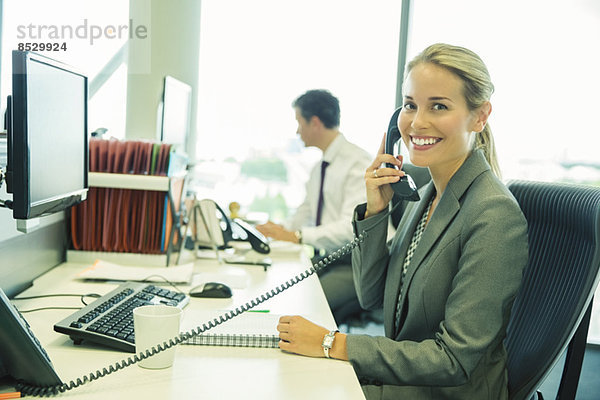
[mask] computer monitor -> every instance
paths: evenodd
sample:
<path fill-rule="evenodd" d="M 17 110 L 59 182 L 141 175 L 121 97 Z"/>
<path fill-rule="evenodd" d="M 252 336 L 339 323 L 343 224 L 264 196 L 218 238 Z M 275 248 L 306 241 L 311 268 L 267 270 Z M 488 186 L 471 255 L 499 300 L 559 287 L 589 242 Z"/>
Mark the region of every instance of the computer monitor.
<path fill-rule="evenodd" d="M 8 102 L 8 160 L 6 170 L 7 193 L 13 193 L 12 206 L 14 219 L 29 219 L 60 211 L 86 199 L 88 187 L 88 145 L 87 126 L 88 84 L 86 76 L 71 67 L 44 56 L 29 52 L 12 51 L 12 93 Z"/>
<path fill-rule="evenodd" d="M 173 144 L 178 149 L 184 150 L 188 139 L 190 128 L 192 93 L 191 86 L 168 75 L 164 79 L 164 87 L 162 103 L 162 111 L 160 140 L 165 143 Z"/>

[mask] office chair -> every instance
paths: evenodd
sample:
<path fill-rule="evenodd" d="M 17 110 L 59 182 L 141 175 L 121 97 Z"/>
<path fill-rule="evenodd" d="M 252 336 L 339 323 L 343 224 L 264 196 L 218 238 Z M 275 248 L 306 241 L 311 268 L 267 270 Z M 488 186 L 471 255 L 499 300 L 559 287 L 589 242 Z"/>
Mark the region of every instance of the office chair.
<path fill-rule="evenodd" d="M 592 306 L 592 298 L 599 279 L 600 249 L 600 188 L 553 183 L 514 181 L 507 186 L 516 198 L 528 222 L 529 261 L 524 273 L 522 286 L 514 303 L 505 342 L 508 353 L 508 371 L 509 397 L 514 400 L 544 398 L 537 390 L 568 345 L 568 349 L 557 399 L 575 399 L 584 354 Z"/>

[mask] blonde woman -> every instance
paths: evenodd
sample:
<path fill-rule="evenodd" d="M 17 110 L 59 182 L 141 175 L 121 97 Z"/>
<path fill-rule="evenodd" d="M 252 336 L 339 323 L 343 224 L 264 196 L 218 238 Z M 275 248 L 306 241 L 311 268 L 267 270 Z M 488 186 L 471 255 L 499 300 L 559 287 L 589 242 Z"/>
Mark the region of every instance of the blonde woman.
<path fill-rule="evenodd" d="M 413 164 L 428 168 L 432 181 L 419 191 L 421 200 L 406 207 L 394 238 L 386 238 L 386 212 L 393 193 L 389 184 L 397 181 L 403 175 L 401 159 L 383 153 L 383 146 L 365 174 L 367 202 L 356 207 L 353 223 L 356 234 L 367 231 L 366 239 L 353 252 L 353 271 L 358 297 L 365 309 L 384 308 L 385 337 L 350 335 L 330 331 L 298 316 L 283 316 L 278 324 L 281 350 L 315 357 L 326 356 L 350 361 L 363 385 L 363 390 L 368 399 L 507 399 L 506 349 L 503 344 L 512 304 L 518 290 L 528 255 L 526 222 L 516 201 L 500 180 L 491 131 L 487 121 L 492 109 L 490 101 L 493 88 L 486 66 L 476 54 L 464 48 L 437 43 L 426 49 L 408 64 L 403 87 L 403 108 L 398 119 L 398 126 Z M 399 168 L 382 167 L 383 163 L 392 163 Z"/>

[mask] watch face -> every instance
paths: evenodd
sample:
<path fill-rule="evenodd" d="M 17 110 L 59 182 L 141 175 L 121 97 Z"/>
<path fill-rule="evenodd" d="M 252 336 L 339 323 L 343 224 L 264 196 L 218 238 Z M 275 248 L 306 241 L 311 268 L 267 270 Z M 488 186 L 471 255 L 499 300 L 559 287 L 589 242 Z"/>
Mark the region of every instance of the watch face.
<path fill-rule="evenodd" d="M 334 336 L 326 336 L 324 339 L 323 343 L 323 347 L 331 348 L 334 340 Z"/>

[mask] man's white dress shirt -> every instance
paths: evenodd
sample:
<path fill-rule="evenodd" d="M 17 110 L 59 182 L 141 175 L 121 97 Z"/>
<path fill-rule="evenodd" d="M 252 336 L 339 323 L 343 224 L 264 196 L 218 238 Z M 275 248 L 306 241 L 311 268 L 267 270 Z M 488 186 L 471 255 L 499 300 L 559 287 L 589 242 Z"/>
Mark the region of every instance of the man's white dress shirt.
<path fill-rule="evenodd" d="M 287 229 L 293 231 L 301 230 L 303 243 L 331 252 L 336 250 L 348 242 L 353 238 L 352 224 L 353 212 L 356 205 L 366 202 L 366 192 L 364 180 L 365 171 L 372 161 L 372 157 L 364 150 L 346 140 L 343 135 L 339 134 L 323 153 L 322 161 L 330 163 L 326 169 L 323 188 L 323 206 L 320 226 L 315 227 L 321 177 L 321 162 L 317 163 L 313 168 L 306 186 L 306 197 L 295 213 L 283 226 Z"/>

